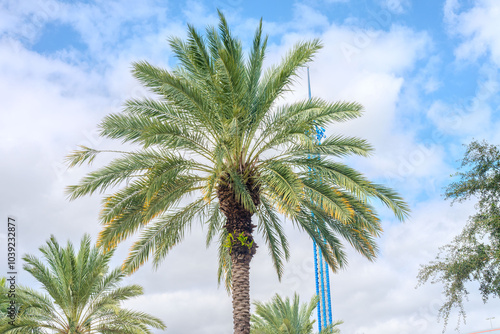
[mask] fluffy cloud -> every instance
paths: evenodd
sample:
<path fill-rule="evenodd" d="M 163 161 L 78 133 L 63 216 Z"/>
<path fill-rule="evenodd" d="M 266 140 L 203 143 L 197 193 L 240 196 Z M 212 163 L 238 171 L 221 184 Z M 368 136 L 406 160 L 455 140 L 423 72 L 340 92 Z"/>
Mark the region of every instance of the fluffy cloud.
<path fill-rule="evenodd" d="M 445 17 L 448 21 L 451 33 L 456 34 L 464 40 L 455 50 L 457 58 L 462 60 L 475 61 L 480 57 L 485 55 L 498 67 L 500 67 L 500 34 L 498 34 L 498 23 L 500 19 L 500 2 L 493 0 L 481 0 L 476 2 L 472 8 L 462 9 L 460 1 L 454 0 L 447 0 L 445 7 Z"/>
<path fill-rule="evenodd" d="M 381 1 L 381 3 L 384 7 L 393 12 L 397 14 L 401 14 L 407 11 L 411 4 L 409 0 L 385 0 Z"/>
<path fill-rule="evenodd" d="M 198 333 L 202 334 L 223 333 L 230 333 L 232 330 L 232 311 L 230 299 L 226 294 L 225 298 L 215 291 L 209 292 L 205 290 L 198 290 L 192 288 L 188 290 L 182 290 L 170 293 L 152 294 L 138 298 L 126 305 L 133 309 L 139 309 L 161 318 L 167 325 L 167 332 L 178 333 Z"/>

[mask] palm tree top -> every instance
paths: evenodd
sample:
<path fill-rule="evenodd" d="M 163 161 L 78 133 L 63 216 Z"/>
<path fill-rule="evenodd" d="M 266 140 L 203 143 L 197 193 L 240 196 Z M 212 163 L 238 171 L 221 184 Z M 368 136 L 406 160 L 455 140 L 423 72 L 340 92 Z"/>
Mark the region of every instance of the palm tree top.
<path fill-rule="evenodd" d="M 299 296 L 296 292 L 291 300 L 288 296 L 284 299 L 277 293 L 270 302 L 265 303 L 259 302 L 255 302 L 255 311 L 251 318 L 252 325 L 251 334 L 312 334 L 315 320 L 311 320 L 312 314 L 317 305 L 319 297 L 314 295 L 308 303 L 301 304 Z M 338 321 L 322 330 L 320 334 L 329 334 L 340 333 L 338 326 L 344 322 Z"/>
<path fill-rule="evenodd" d="M 119 286 L 125 274 L 120 268 L 109 270 L 109 264 L 113 251 L 102 254 L 98 248 L 92 246 L 90 237 L 86 234 L 81 241 L 79 249 L 77 253 L 69 240 L 66 247 L 61 247 L 53 235 L 45 245 L 39 248 L 44 257 L 40 258 L 28 254 L 22 259 L 26 262 L 23 268 L 30 273 L 42 286 L 46 295 L 25 286 L 18 289 L 17 293 L 22 311 L 18 315 L 13 326 L 4 323 L 0 325 L 1 332 L 10 334 L 23 333 L 59 333 L 100 334 L 113 333 L 148 334 L 152 333 L 149 328 L 166 329 L 162 321 L 146 313 L 126 309 L 121 306 L 121 302 L 143 294 L 142 286 L 136 285 Z"/>
<path fill-rule="evenodd" d="M 297 43 L 280 62 L 263 72 L 262 68 L 267 42 L 262 33 L 262 20 L 257 29 L 249 55 L 245 59 L 240 41 L 233 36 L 221 12 L 218 30 L 208 26 L 204 36 L 189 24 L 187 39 L 170 38 L 170 46 L 179 63 L 178 67 L 169 71 L 142 61 L 133 63 L 133 76 L 157 95 L 157 99 L 144 98 L 127 100 L 123 112 L 106 116 L 99 126 L 101 136 L 139 145 L 141 149 L 128 152 L 114 152 L 121 155 L 106 166 L 88 174 L 78 185 L 67 187 L 71 199 L 98 192 L 103 193 L 127 180 L 129 184 L 104 199 L 101 220 L 105 227 L 99 237 L 98 244 L 110 249 L 139 229 L 144 230 L 125 264 L 133 271 L 151 255 L 156 266 L 171 247 L 182 239 L 187 228 L 195 218 L 208 225 L 207 243 L 220 232 L 227 218 L 221 212 L 238 214 L 243 210 L 258 216 L 258 228 L 269 246 L 278 274 L 282 274 L 282 260 L 288 257 L 288 242 L 283 234 L 279 214 L 286 216 L 318 242 L 331 267 L 336 268 L 344 263 L 345 257 L 337 237 L 328 238 L 334 232 L 339 233 L 366 257 L 373 258 L 377 252 L 373 239 L 381 230 L 375 210 L 369 205 L 369 198 L 377 198 L 392 210 L 398 219 L 403 220 L 409 213 L 409 207 L 395 191 L 366 179 L 362 174 L 337 160 L 348 155 L 368 156 L 373 149 L 364 139 L 332 134 L 319 145 L 311 135 L 316 126 L 326 127 L 333 122 L 343 122 L 360 116 L 364 107 L 354 102 L 328 102 L 319 98 L 277 105 L 277 101 L 292 85 L 300 68 L 306 66 L 321 47 L 318 39 Z M 83 147 L 68 156 L 69 167 L 92 161 L 98 154 L 106 151 Z M 221 196 L 228 191 L 242 210 L 224 207 L 234 202 L 221 201 Z M 181 200 L 197 194 L 202 196 L 183 207 L 178 206 Z M 318 220 L 313 227 L 309 221 L 312 213 Z M 314 170 L 319 181 L 310 177 L 310 168 Z"/>

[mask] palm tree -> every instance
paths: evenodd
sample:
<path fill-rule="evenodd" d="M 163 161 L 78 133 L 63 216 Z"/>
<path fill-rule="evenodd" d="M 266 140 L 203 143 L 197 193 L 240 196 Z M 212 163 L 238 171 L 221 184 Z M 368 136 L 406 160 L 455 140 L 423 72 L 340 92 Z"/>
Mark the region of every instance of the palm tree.
<path fill-rule="evenodd" d="M 126 102 L 123 112 L 106 116 L 100 124 L 101 136 L 131 144 L 136 150 L 106 151 L 83 147 L 67 156 L 70 167 L 93 161 L 99 153 L 108 152 L 116 154 L 116 158 L 104 167 L 90 173 L 77 184 L 67 188 L 70 199 L 115 188 L 104 200 L 100 219 L 104 225 L 97 244 L 108 250 L 141 229 L 139 238 L 133 245 L 123 267 L 133 272 L 151 256 L 156 267 L 173 246 L 180 242 L 196 221 L 207 226 L 207 245 L 217 238 L 219 247 L 219 282 L 224 279 L 233 297 L 234 333 L 250 333 L 249 273 L 251 260 L 257 248 L 254 238 L 254 227 L 261 234 L 268 246 L 277 274 L 281 277 L 284 262 L 289 256 L 289 246 L 280 217 L 285 217 L 315 240 L 330 266 L 335 269 L 346 263 L 341 237 L 370 260 L 376 256 L 375 238 L 381 233 L 381 226 L 375 210 L 369 203 L 370 198 L 378 198 L 402 220 L 410 211 L 402 198 L 391 189 L 371 182 L 355 170 L 335 160 L 351 154 L 367 156 L 372 148 L 365 140 L 337 135 L 330 136 L 319 146 L 311 134 L 318 127 L 359 117 L 363 108 L 357 103 L 338 102 L 332 103 L 316 98 L 283 105 L 279 100 L 290 88 L 300 68 L 304 67 L 322 46 L 318 40 L 297 43 L 279 64 L 262 73 L 267 37 L 262 37 L 262 20 L 258 27 L 248 57 L 244 56 L 241 42 L 233 37 L 224 17 L 219 11 L 220 22 L 218 28 L 208 27 L 204 36 L 189 24 L 187 41 L 172 37 L 169 44 L 179 63 L 175 69 L 166 70 L 144 61 L 133 63 L 133 75 L 155 94 L 157 98 L 132 99 Z M 311 177 L 312 168 L 317 178 Z"/>
<path fill-rule="evenodd" d="M 42 260 L 31 255 L 26 255 L 23 259 L 26 263 L 24 267 L 36 280 L 40 282 L 48 294 L 42 294 L 30 288 L 20 288 L 17 292 L 23 302 L 23 311 L 17 315 L 13 326 L 3 322 L 0 326 L 0 332 L 8 334 L 25 333 L 96 334 L 120 333 L 127 334 L 141 334 L 152 333 L 150 327 L 164 329 L 165 325 L 158 319 L 146 313 L 125 309 L 120 306 L 121 302 L 133 297 L 142 295 L 142 287 L 137 285 L 117 286 L 126 274 L 119 268 L 109 271 L 108 264 L 114 251 L 103 255 L 98 248 L 91 246 L 90 236 L 86 235 L 82 238 L 79 251 L 76 255 L 73 246 L 69 241 L 65 248 L 61 247 L 53 236 L 48 240 L 47 245 L 39 248 L 45 258 L 46 266 Z"/>
<path fill-rule="evenodd" d="M 312 334 L 315 320 L 310 320 L 312 313 L 316 307 L 319 299 L 319 296 L 314 296 L 309 303 L 300 305 L 299 296 L 295 293 L 292 304 L 287 296 L 284 301 L 277 293 L 269 303 L 254 302 L 256 307 L 255 312 L 251 317 L 251 334 Z M 320 334 L 337 334 L 341 331 L 336 327 L 344 322 L 338 321 L 322 330 Z"/>
<path fill-rule="evenodd" d="M 0 278 L 0 320 L 3 320 L 8 314 L 8 308 L 10 305 L 10 301 L 8 296 L 9 292 L 8 293 L 9 290 L 7 286 L 7 282 L 5 277 L 1 277 L 3 278 Z"/>
<path fill-rule="evenodd" d="M 17 281 L 12 287 L 13 282 L 9 281 L 4 277 L 0 279 L 0 330 L 7 328 L 12 328 L 9 324 L 19 317 L 25 314 L 26 304 L 23 299 L 25 292 L 26 288 L 17 284 Z M 34 330 L 29 333 L 40 333 L 42 332 Z"/>

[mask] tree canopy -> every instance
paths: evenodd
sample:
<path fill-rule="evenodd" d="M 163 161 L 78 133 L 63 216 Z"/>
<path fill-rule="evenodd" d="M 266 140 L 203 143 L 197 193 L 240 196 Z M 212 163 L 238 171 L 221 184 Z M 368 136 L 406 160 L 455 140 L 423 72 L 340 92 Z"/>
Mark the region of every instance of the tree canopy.
<path fill-rule="evenodd" d="M 477 282 L 484 302 L 490 297 L 500 297 L 500 210 L 499 206 L 500 192 L 500 147 L 483 142 L 472 141 L 468 146 L 458 172 L 454 176 L 458 177 L 457 181 L 452 182 L 446 189 L 445 198 L 459 203 L 469 199 L 477 200 L 476 208 L 477 212 L 469 218 L 467 223 L 463 230 L 451 243 L 441 247 L 440 251 L 435 260 L 426 265 L 422 266 L 418 275 L 419 285 L 429 281 L 433 283 L 440 283 L 444 285 L 443 293 L 446 299 L 439 311 L 439 316 L 444 319 L 446 328 L 451 310 L 455 308 L 459 309 L 459 319 L 465 320 L 464 301 L 469 293 L 467 282 Z"/>

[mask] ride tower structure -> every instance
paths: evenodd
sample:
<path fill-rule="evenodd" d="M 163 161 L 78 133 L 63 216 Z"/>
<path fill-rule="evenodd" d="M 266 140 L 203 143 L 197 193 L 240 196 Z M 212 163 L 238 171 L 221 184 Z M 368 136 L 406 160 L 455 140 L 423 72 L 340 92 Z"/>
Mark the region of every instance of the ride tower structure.
<path fill-rule="evenodd" d="M 330 286 L 329 267 L 322 254 L 321 250 L 313 239 L 314 260 L 315 276 L 315 283 L 316 293 L 319 297 L 317 308 L 318 328 L 320 333 L 322 329 L 332 325 L 332 311 Z M 314 126 L 315 132 L 311 134 L 318 145 L 320 145 L 323 138 L 325 138 L 325 129 L 317 125 Z M 311 90 L 309 68 L 307 66 L 308 92 L 308 98 L 311 99 Z M 308 157 L 312 159 L 320 159 L 319 155 Z M 315 177 L 314 170 L 310 170 L 311 177 Z M 313 213 L 311 219 L 315 219 Z"/>

